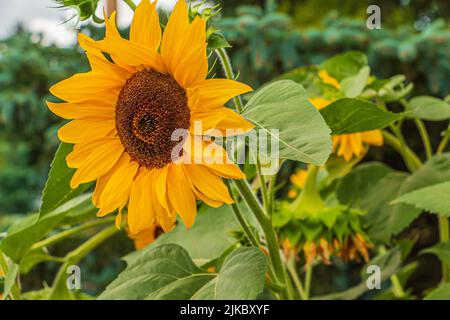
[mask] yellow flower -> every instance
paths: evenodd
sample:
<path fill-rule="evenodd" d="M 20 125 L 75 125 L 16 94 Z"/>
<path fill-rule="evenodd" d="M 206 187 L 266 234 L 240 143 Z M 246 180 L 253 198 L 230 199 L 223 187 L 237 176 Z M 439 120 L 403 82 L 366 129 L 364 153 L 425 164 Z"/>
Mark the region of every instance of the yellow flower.
<path fill-rule="evenodd" d="M 363 132 L 348 134 L 337 135 L 333 136 L 333 152 L 337 153 L 338 156 L 342 156 L 346 161 L 350 161 L 354 156 L 358 157 L 364 152 L 365 148 L 365 144 L 370 145 L 379 146 L 383 146 L 383 137 L 380 130 L 372 130 Z M 319 110 L 325 107 L 331 103 L 331 101 L 321 98 L 312 98 L 308 100 Z"/>
<path fill-rule="evenodd" d="M 246 177 L 235 164 L 225 161 L 225 151 L 216 145 L 206 161 L 202 161 L 205 148 L 211 150 L 212 141 L 203 141 L 202 136 L 213 129 L 225 132 L 228 128 L 249 132 L 254 126 L 239 115 L 223 105 L 235 96 L 251 91 L 250 87 L 235 81 L 223 79 L 206 79 L 208 68 L 206 49 L 206 21 L 198 16 L 190 24 L 186 2 L 178 1 L 162 34 L 155 3 L 143 0 L 136 9 L 130 29 L 129 40 L 122 38 L 115 25 L 115 13 L 105 20 L 106 36 L 102 41 L 95 41 L 83 34 L 79 34 L 79 44 L 85 50 L 92 69 L 88 73 L 77 74 L 53 86 L 50 92 L 67 103 L 48 103 L 49 108 L 56 114 L 64 118 L 73 120 L 58 130 L 60 141 L 75 144 L 73 151 L 66 158 L 68 166 L 77 169 L 71 181 L 71 187 L 76 188 L 83 183 L 97 181 L 92 201 L 99 209 L 97 216 L 103 216 L 118 209 L 117 224 L 121 224 L 121 209 L 128 205 L 128 226 L 131 233 L 135 234 L 158 223 L 166 233 L 174 226 L 178 213 L 187 227 L 192 227 L 197 212 L 196 199 L 214 207 L 233 202 L 221 178 L 240 179 Z M 173 141 L 172 135 L 178 129 L 184 129 L 186 141 Z M 191 142 L 199 142 L 201 148 L 200 153 L 190 151 Z M 202 130 L 195 135 L 194 124 L 201 120 Z"/>
<path fill-rule="evenodd" d="M 319 76 L 324 83 L 329 84 L 333 86 L 338 89 L 340 89 L 340 85 L 338 81 L 327 73 L 328 72 L 324 70 L 320 70 L 318 73 Z"/>
<path fill-rule="evenodd" d="M 307 176 L 307 171 L 303 169 L 298 169 L 290 178 L 291 182 L 298 188 L 303 188 L 305 184 Z"/>
<path fill-rule="evenodd" d="M 141 249 L 154 242 L 158 236 L 160 234 L 158 234 L 161 229 L 159 225 L 155 224 L 150 227 L 142 230 L 135 234 L 129 234 L 130 239 L 132 239 L 137 250 Z"/>

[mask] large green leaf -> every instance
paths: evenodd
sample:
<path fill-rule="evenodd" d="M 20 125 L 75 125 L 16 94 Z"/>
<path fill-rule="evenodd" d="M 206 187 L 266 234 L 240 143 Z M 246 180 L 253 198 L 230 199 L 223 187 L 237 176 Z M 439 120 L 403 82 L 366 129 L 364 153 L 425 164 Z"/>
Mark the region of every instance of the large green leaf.
<path fill-rule="evenodd" d="M 397 234 L 403 230 L 420 214 L 422 210 L 410 205 L 403 203 L 393 203 L 394 200 L 407 193 L 435 184 L 450 181 L 450 153 L 439 155 L 434 157 L 428 161 L 418 170 L 411 175 L 405 173 L 397 172 L 390 173 L 386 175 L 367 191 L 360 201 L 361 209 L 368 210 L 368 214 L 362 217 L 364 221 L 369 227 L 369 234 L 372 239 L 384 242 L 388 242 L 391 236 Z"/>
<path fill-rule="evenodd" d="M 359 96 L 362 92 L 366 85 L 370 75 L 370 67 L 364 65 L 359 71 L 356 75 L 343 79 L 341 83 L 341 90 L 344 92 L 346 97 L 350 98 L 354 98 Z"/>
<path fill-rule="evenodd" d="M 163 244 L 141 252 L 139 258 L 129 263 L 127 267 L 106 289 L 99 297 L 99 299 L 208 299 L 255 299 L 263 290 L 265 274 L 267 270 L 266 259 L 262 252 L 255 248 L 241 248 L 233 252 L 227 257 L 218 274 L 205 272 L 196 266 L 185 249 L 175 244 Z"/>
<path fill-rule="evenodd" d="M 402 117 L 402 115 L 389 112 L 383 110 L 376 105 L 370 102 L 364 100 L 351 98 L 345 98 L 337 100 L 320 110 L 320 112 L 334 135 L 360 132 L 384 128 Z"/>
<path fill-rule="evenodd" d="M 307 163 L 312 163 L 318 165 L 323 165 L 328 158 L 331 152 L 331 142 L 330 131 L 320 114 L 308 100 L 304 89 L 301 85 L 289 80 L 282 80 L 271 83 L 265 86 L 252 97 L 247 104 L 243 113 L 244 116 L 251 121 L 261 130 L 265 131 L 269 140 L 272 138 L 277 138 L 279 142 L 279 152 L 280 158 L 295 160 Z M 274 134 L 274 130 L 278 130 L 278 137 Z"/>
<path fill-rule="evenodd" d="M 82 195 L 70 200 L 41 218 L 39 218 L 39 214 L 33 214 L 11 226 L 7 232 L 7 236 L 1 241 L 0 246 L 1 250 L 10 257 L 13 261 L 18 262 L 28 251 L 33 244 L 40 240 L 58 225 L 64 218 L 67 215 L 74 211 L 93 210 L 89 194 L 85 195 Z"/>
<path fill-rule="evenodd" d="M 428 294 L 424 299 L 425 300 L 450 300 L 450 283 L 443 283 L 437 288 Z"/>
<path fill-rule="evenodd" d="M 340 81 L 346 78 L 357 74 L 360 70 L 362 68 L 368 64 L 368 60 L 364 53 L 356 51 L 350 51 L 345 53 L 334 56 L 331 58 L 326 60 L 319 65 L 319 68 L 327 71 L 328 74 Z"/>
<path fill-rule="evenodd" d="M 352 170 L 352 171 L 339 180 L 336 187 L 336 193 L 340 203 L 350 205 L 354 207 L 360 208 L 361 199 L 365 197 L 370 190 L 379 180 L 389 173 L 393 171 L 390 167 L 380 162 L 369 162 L 361 165 Z"/>
<path fill-rule="evenodd" d="M 192 258 L 198 265 L 202 265 L 212 260 L 216 259 L 228 249 L 236 244 L 238 240 L 233 236 L 232 232 L 240 229 L 230 206 L 223 206 L 217 209 L 204 206 L 198 212 L 195 223 L 190 229 L 186 229 L 185 224 L 180 223 L 170 232 L 162 235 L 151 245 L 139 251 L 131 253 L 125 259 L 130 265 L 143 254 L 140 251 L 151 251 L 155 245 L 172 243 L 182 245 Z"/>
<path fill-rule="evenodd" d="M 395 200 L 394 203 L 405 203 L 413 206 L 417 208 L 438 214 L 442 214 L 450 217 L 450 182 L 445 182 L 417 190 L 411 192 L 403 195 Z"/>
<path fill-rule="evenodd" d="M 65 202 L 79 195 L 89 187 L 89 184 L 82 184 L 78 189 L 70 189 L 70 181 L 75 171 L 75 170 L 68 167 L 66 163 L 66 157 L 73 149 L 73 145 L 64 143 L 61 143 L 51 164 L 51 168 L 43 191 L 40 212 L 41 218 Z"/>
<path fill-rule="evenodd" d="M 446 241 L 448 242 L 442 242 L 435 245 L 433 247 L 422 250 L 422 253 L 430 253 L 435 255 L 443 262 L 450 264 L 450 241 Z"/>
<path fill-rule="evenodd" d="M 434 97 L 428 96 L 419 96 L 415 97 L 409 101 L 406 106 L 406 111 L 410 111 L 406 115 L 409 117 L 422 119 L 431 121 L 435 121 L 446 120 L 450 119 L 450 104 L 443 100 Z"/>

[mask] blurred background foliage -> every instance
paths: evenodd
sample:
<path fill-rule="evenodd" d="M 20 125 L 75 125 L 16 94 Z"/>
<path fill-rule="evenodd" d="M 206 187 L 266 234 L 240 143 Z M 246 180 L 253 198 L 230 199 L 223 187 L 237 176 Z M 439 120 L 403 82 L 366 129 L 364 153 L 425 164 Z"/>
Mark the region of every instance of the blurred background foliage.
<path fill-rule="evenodd" d="M 228 0 L 222 2 L 223 8 L 221 15 L 213 19 L 213 23 L 231 44 L 230 55 L 241 80 L 256 87 L 296 67 L 316 64 L 336 54 L 350 50 L 358 50 L 366 53 L 374 74 L 383 79 L 397 74 L 405 74 L 407 80 L 414 83 L 414 95 L 423 94 L 445 97 L 448 93 L 448 80 L 450 76 L 450 31 L 448 21 L 450 4 L 447 0 L 420 1 L 402 0 L 381 2 L 382 30 L 370 30 L 366 29 L 367 7 L 373 1 L 353 0 L 288 0 L 276 1 Z M 50 98 L 49 87 L 63 78 L 88 69 L 87 61 L 78 47 L 64 48 L 43 45 L 42 36 L 31 33 L 19 26 L 16 32 L 8 38 L 0 41 L 0 234 L 15 220 L 23 214 L 37 210 L 43 185 L 54 153 L 58 144 L 56 131 L 62 121 L 51 114 L 45 105 L 45 100 Z M 89 257 L 83 262 L 93 274 L 85 276 L 90 283 L 92 295 L 98 292 L 114 277 L 121 265 L 119 258 L 132 249 L 131 243 L 117 236 L 99 250 L 95 256 Z M 321 277 L 326 277 L 328 285 L 320 287 L 326 292 L 332 287 L 337 290 L 349 287 L 359 271 L 348 264 L 336 264 L 332 273 L 329 269 L 316 272 Z M 48 275 L 53 275 L 56 267 L 49 263 L 32 270 L 37 275 L 24 283 L 28 290 L 40 287 L 43 283 L 34 283 L 32 279 L 51 280 Z M 401 161 L 388 153 L 369 155 L 369 159 L 386 160 L 395 167 L 401 167 Z M 103 29 L 97 26 L 84 26 L 82 32 L 99 39 L 103 34 Z M 405 133 L 411 146 L 420 145 L 419 136 Z M 412 229 L 431 225 L 426 214 L 422 220 L 413 224 Z M 425 232 L 423 241 L 428 245 L 436 240 L 433 235 Z M 288 179 L 289 175 L 295 168 L 287 164 L 282 174 Z M 433 135 L 435 144 L 442 128 L 438 126 Z M 63 246 L 73 247 L 78 240 L 74 238 L 74 244 L 64 242 Z M 343 273 L 348 276 L 342 277 L 334 276 Z M 421 284 L 428 279 L 417 279 Z"/>

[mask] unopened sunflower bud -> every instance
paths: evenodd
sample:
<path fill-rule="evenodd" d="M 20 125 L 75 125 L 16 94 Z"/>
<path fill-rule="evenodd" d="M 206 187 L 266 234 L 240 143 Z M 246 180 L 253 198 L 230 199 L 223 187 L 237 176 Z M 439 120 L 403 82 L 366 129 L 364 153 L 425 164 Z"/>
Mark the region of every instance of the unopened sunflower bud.
<path fill-rule="evenodd" d="M 80 22 L 88 19 L 94 15 L 97 7 L 98 3 L 99 0 L 56 0 L 57 3 L 61 5 L 61 7 L 73 8 L 77 10 Z"/>

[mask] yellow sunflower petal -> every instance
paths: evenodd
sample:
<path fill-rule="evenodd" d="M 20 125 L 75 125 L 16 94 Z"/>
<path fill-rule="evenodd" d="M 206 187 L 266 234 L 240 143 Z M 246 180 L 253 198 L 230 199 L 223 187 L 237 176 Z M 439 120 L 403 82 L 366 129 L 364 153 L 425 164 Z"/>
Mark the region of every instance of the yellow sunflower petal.
<path fill-rule="evenodd" d="M 115 106 L 114 102 L 106 102 L 108 101 L 89 99 L 91 100 L 86 100 L 75 103 L 55 103 L 46 101 L 48 108 L 55 114 L 63 118 L 68 119 L 88 118 L 113 119 L 115 114 Z"/>
<path fill-rule="evenodd" d="M 99 73 L 91 71 L 86 73 L 77 74 L 56 84 L 50 88 L 50 92 L 57 97 L 68 102 L 77 102 L 87 99 L 85 98 L 94 96 L 97 98 L 108 101 L 117 99 L 120 90 L 124 83 L 125 79 L 113 78 L 108 74 Z"/>
<path fill-rule="evenodd" d="M 152 68 L 159 72 L 164 73 L 166 70 L 162 59 L 156 50 L 138 43 L 123 39 L 110 39 L 106 38 L 103 40 L 98 41 L 88 44 L 93 48 L 95 48 L 111 55 L 126 63 L 126 65 L 132 67 L 147 66 Z"/>
<path fill-rule="evenodd" d="M 312 98 L 308 99 L 315 108 L 319 110 L 327 106 L 331 103 L 331 101 L 318 97 L 316 98 Z"/>
<path fill-rule="evenodd" d="M 193 106 L 193 110 L 203 111 L 213 109 L 218 107 L 222 107 L 228 101 L 234 97 L 242 94 L 248 92 L 252 91 L 252 88 L 247 85 L 233 80 L 223 79 L 207 79 L 196 84 L 196 87 L 191 90 L 188 90 L 188 94 L 192 95 L 196 91 L 198 101 L 197 105 Z"/>
<path fill-rule="evenodd" d="M 125 152 L 111 169 L 112 173 L 109 178 L 100 195 L 98 201 L 99 206 L 105 214 L 109 213 L 120 207 L 124 207 L 128 201 L 132 183 L 139 167 L 138 163 L 131 160 L 130 156 Z"/>
<path fill-rule="evenodd" d="M 115 121 L 112 119 L 109 120 L 105 119 L 96 120 L 94 119 L 76 119 L 61 127 L 58 131 L 58 136 L 61 141 L 69 143 L 77 143 L 90 138 L 95 137 L 103 137 L 115 129 Z"/>
<path fill-rule="evenodd" d="M 131 190 L 128 208 L 128 224 L 131 234 L 135 234 L 144 229 L 151 227 L 155 222 L 155 211 L 150 198 L 151 190 L 154 186 L 154 175 L 150 170 L 144 169 L 140 170 L 132 185 Z"/>
<path fill-rule="evenodd" d="M 118 138 L 115 139 L 107 140 L 100 146 L 94 150 L 89 154 L 75 173 L 70 183 L 71 188 L 76 189 L 80 184 L 92 181 L 103 175 L 111 169 L 124 151 L 124 149 Z"/>
<path fill-rule="evenodd" d="M 188 182 L 182 169 L 182 165 L 178 164 L 173 164 L 169 166 L 167 178 L 167 192 L 170 203 L 176 212 L 179 214 L 187 228 L 190 228 L 194 223 L 197 211 L 196 203 L 195 198 Z"/>
<path fill-rule="evenodd" d="M 141 44 L 150 48 L 156 51 L 159 47 L 161 40 L 161 29 L 159 21 L 159 16 L 156 10 L 156 1 L 152 3 L 148 0 L 143 0 L 137 7 L 134 14 L 130 29 L 130 40 Z"/>
<path fill-rule="evenodd" d="M 94 139 L 88 139 L 74 145 L 73 151 L 66 156 L 66 160 L 68 167 L 73 168 L 77 168 L 81 166 L 86 158 L 97 148 L 101 146 L 106 142 L 117 139 L 113 137 L 97 137 Z"/>
<path fill-rule="evenodd" d="M 192 186 L 208 198 L 219 203 L 225 203 L 230 204 L 234 202 L 229 193 L 228 189 L 221 178 L 216 174 L 206 167 L 201 165 L 184 165 L 183 169 L 190 182 L 192 183 Z"/>
<path fill-rule="evenodd" d="M 361 134 L 362 136 L 362 141 L 371 145 L 378 146 L 382 146 L 384 141 L 383 142 L 383 137 L 381 131 L 379 130 L 373 130 L 371 131 L 362 132 Z"/>
<path fill-rule="evenodd" d="M 175 6 L 172 12 L 168 22 L 166 26 L 162 37 L 161 48 L 161 55 L 166 65 L 168 70 L 173 74 L 175 63 L 178 62 L 174 59 L 178 53 L 176 51 L 180 45 L 183 41 L 184 36 L 185 36 L 189 26 L 188 11 L 187 5 L 184 0 L 179 0 Z"/>
<path fill-rule="evenodd" d="M 195 112 L 191 114 L 191 123 L 190 130 L 193 135 L 196 127 L 195 122 L 197 121 L 201 121 L 202 129 L 204 134 L 215 136 L 215 132 L 207 132 L 213 129 L 219 130 L 218 135 L 221 136 L 231 136 L 244 134 L 252 130 L 255 126 L 240 115 L 234 111 L 228 108 L 222 107 L 213 112 Z"/>
<path fill-rule="evenodd" d="M 206 52 L 206 21 L 197 16 L 190 26 L 180 46 L 176 56 L 172 57 L 175 62 L 172 66 L 172 71 L 175 79 L 179 82 L 182 87 L 187 88 L 193 86 L 197 83 L 205 79 L 208 71 L 208 62 Z"/>
<path fill-rule="evenodd" d="M 105 12 L 104 11 L 105 21 L 105 26 L 106 30 L 105 35 L 107 38 L 112 38 L 114 39 L 121 38 L 121 37 L 116 25 L 116 13 L 114 10 L 108 19 Z"/>
<path fill-rule="evenodd" d="M 349 134 L 349 142 L 354 155 L 358 156 L 362 153 L 363 149 L 362 138 L 360 133 Z"/>

